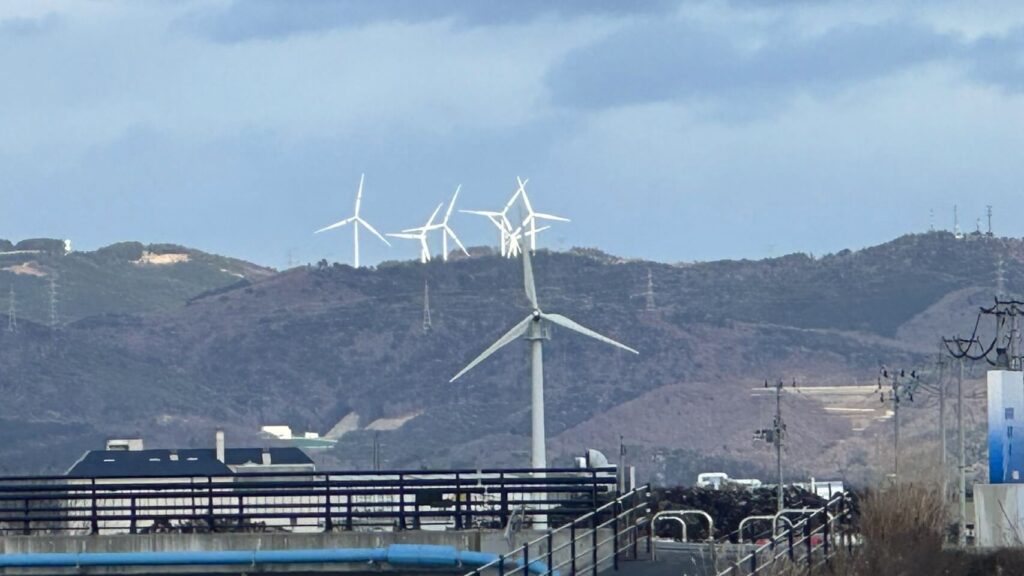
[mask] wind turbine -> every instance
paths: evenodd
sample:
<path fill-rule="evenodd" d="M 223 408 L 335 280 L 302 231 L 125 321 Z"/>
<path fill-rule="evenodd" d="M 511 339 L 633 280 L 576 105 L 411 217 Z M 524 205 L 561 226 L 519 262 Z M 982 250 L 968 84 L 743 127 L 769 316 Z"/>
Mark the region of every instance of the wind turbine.
<path fill-rule="evenodd" d="M 498 228 L 500 235 L 500 252 L 502 257 L 506 257 L 507 247 L 507 229 L 505 223 L 502 219 L 502 212 L 490 211 L 468 210 L 459 210 L 463 213 L 478 215 L 487 217 L 492 224 Z"/>
<path fill-rule="evenodd" d="M 433 225 L 430 229 L 437 229 L 441 230 L 442 238 L 443 260 L 447 262 L 448 254 L 448 241 L 449 235 L 467 257 L 470 255 L 455 233 L 448 224 L 452 212 L 461 188 L 460 184 L 455 191 L 447 209 L 443 220 L 441 223 Z"/>
<path fill-rule="evenodd" d="M 546 447 L 544 405 L 543 365 L 543 342 L 547 337 L 543 328 L 546 321 L 555 324 L 589 337 L 636 354 L 637 351 L 587 328 L 562 315 L 543 312 L 538 302 L 533 276 L 531 259 L 529 250 L 523 250 L 524 287 L 528 299 L 533 309 L 531 313 L 495 342 L 452 378 L 450 382 L 455 381 L 501 348 L 524 335 L 531 345 L 531 429 L 532 437 L 531 466 L 536 469 L 546 468 Z"/>
<path fill-rule="evenodd" d="M 386 235 L 397 238 L 418 240 L 421 245 L 420 259 L 422 264 L 431 260 L 431 256 L 427 239 L 427 232 L 436 228 L 434 221 L 444 202 L 438 204 L 425 225 L 421 227 L 406 229 L 399 233 L 389 233 Z"/>
<path fill-rule="evenodd" d="M 529 199 L 525 189 L 525 185 L 528 180 L 524 181 L 517 177 L 517 181 L 519 185 L 517 195 L 521 195 L 524 204 L 527 210 L 527 215 L 523 222 L 523 226 L 529 227 L 530 245 L 530 250 L 536 251 L 536 233 L 540 231 L 537 227 L 537 220 L 547 220 L 552 221 L 571 222 L 566 218 L 549 214 L 535 212 Z"/>
<path fill-rule="evenodd" d="M 315 233 L 321 233 L 330 230 L 342 227 L 349 224 L 353 224 L 354 248 L 354 264 L 355 268 L 360 268 L 359 249 L 359 227 L 362 226 L 372 233 L 389 246 L 391 246 L 390 242 L 385 238 L 371 225 L 360 216 L 361 201 L 365 174 L 361 174 L 359 186 L 355 203 L 354 216 L 340 221 L 315 231 Z"/>
<path fill-rule="evenodd" d="M 478 215 L 487 217 L 498 229 L 500 233 L 500 252 L 503 257 L 517 257 L 520 251 L 519 247 L 515 242 L 521 237 L 522 225 L 514 229 L 508 217 L 508 213 L 514 205 L 519 196 L 524 193 L 524 187 L 528 180 L 523 180 L 517 177 L 518 188 L 506 203 L 501 211 L 461 210 L 459 212 Z M 542 229 L 533 230 L 534 235 Z"/>

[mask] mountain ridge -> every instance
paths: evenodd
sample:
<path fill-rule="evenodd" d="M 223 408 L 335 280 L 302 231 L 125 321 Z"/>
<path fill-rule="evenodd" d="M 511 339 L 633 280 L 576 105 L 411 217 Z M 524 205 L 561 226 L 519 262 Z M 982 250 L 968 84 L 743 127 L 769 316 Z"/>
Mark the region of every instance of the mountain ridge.
<path fill-rule="evenodd" d="M 394 262 L 359 271 L 345 265 L 305 266 L 239 281 L 233 277 L 146 310 L 87 315 L 55 332 L 41 326 L 0 334 L 0 387 L 12 400 L 0 407 L 0 431 L 43 425 L 54 434 L 0 449 L 0 465 L 25 471 L 60 471 L 57 442 L 64 455 L 96 446 L 101 437 L 137 433 L 160 445 L 208 446 L 214 427 L 223 426 L 237 443 L 265 443 L 256 433 L 262 424 L 290 424 L 294 429 L 326 431 L 352 412 L 364 423 L 421 412 L 396 430 L 381 432 L 386 464 L 394 467 L 514 465 L 526 461 L 529 408 L 525 346 L 511 345 L 452 386 L 446 380 L 527 311 L 519 262 L 486 255 L 440 263 Z M 771 456 L 746 438 L 763 420 L 761 401 L 751 399 L 750 390 L 766 378 L 795 378 L 802 383 L 872 383 L 879 363 L 925 364 L 939 335 L 900 335 L 899 330 L 954 292 L 994 285 L 995 264 L 1002 258 L 1008 286 L 1024 277 L 1024 247 L 1020 240 L 930 233 L 903 237 L 876 247 L 814 258 L 801 254 L 760 261 L 728 261 L 674 265 L 619 259 L 595 250 L 539 251 L 534 260 L 539 297 L 547 310 L 561 313 L 642 351 L 638 359 L 557 330 L 546 348 L 548 423 L 553 463 L 567 463 L 589 437 L 614 455 L 614 435 L 596 433 L 614 428 L 645 454 L 641 473 L 671 481 L 695 461 L 731 462 L 738 474 L 760 470 Z M 854 434 L 814 401 L 799 399 L 792 402 L 808 426 L 794 426 L 815 448 L 794 456 L 793 466 L 812 474 L 838 470 L 829 458 Z M 735 420 L 721 447 L 706 439 L 688 442 L 671 427 L 698 427 L 695 423 L 673 421 L 667 391 L 692 395 L 691 419 L 715 409 Z M 362 429 L 343 435 L 335 449 L 317 456 L 326 466 L 367 466 L 372 431 Z M 423 284 L 429 281 L 434 329 L 426 335 L 421 330 Z M 929 326 L 956 329 L 951 306 L 937 308 Z M 649 413 L 658 426 L 643 443 L 638 413 Z M 648 269 L 654 279 L 656 310 L 644 310 Z M 876 466 L 864 455 L 863 475 Z"/>

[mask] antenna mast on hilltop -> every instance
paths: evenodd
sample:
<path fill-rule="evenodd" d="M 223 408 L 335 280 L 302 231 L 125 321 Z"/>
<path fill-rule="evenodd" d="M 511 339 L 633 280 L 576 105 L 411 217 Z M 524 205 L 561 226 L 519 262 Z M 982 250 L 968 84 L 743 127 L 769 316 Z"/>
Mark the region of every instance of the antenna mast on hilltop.
<path fill-rule="evenodd" d="M 992 227 L 992 223 L 993 209 L 992 205 L 987 205 L 986 209 L 987 215 L 987 236 L 993 236 Z"/>
<path fill-rule="evenodd" d="M 958 239 L 963 238 L 963 235 L 960 230 L 958 218 L 958 208 L 955 203 L 953 207 L 954 223 L 954 236 Z"/>
<path fill-rule="evenodd" d="M 422 326 L 423 332 L 430 332 L 432 328 L 432 324 L 429 297 L 429 283 L 425 280 L 424 287 L 424 297 L 423 320 Z"/>
<path fill-rule="evenodd" d="M 17 331 L 17 320 L 16 297 L 14 287 L 15 286 L 11 285 L 9 295 L 8 324 L 8 331 L 13 333 Z"/>

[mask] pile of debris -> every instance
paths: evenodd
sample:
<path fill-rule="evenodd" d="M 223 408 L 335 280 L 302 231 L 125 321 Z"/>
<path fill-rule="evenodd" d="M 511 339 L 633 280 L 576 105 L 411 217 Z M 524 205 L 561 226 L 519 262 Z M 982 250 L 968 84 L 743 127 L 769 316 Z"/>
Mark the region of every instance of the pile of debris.
<path fill-rule="evenodd" d="M 777 491 L 773 488 L 744 489 L 731 487 L 717 490 L 711 488 L 679 487 L 655 490 L 653 494 L 656 504 L 656 511 L 671 510 L 701 510 L 708 513 L 714 520 L 715 540 L 737 541 L 740 522 L 745 518 L 756 515 L 769 516 L 777 513 Z M 825 506 L 826 500 L 811 492 L 800 488 L 788 487 L 784 490 L 784 501 L 786 509 L 817 509 Z M 687 526 L 687 540 L 692 541 L 707 540 L 707 522 L 700 518 L 692 516 L 685 519 Z M 680 539 L 682 530 L 677 522 L 659 522 L 656 528 L 658 537 Z M 770 520 L 745 528 L 744 539 L 770 536 L 771 530 Z"/>

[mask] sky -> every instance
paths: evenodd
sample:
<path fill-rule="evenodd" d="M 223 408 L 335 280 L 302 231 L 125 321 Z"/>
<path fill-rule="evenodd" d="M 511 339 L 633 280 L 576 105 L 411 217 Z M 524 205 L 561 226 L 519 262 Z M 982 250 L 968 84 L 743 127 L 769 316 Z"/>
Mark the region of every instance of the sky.
<path fill-rule="evenodd" d="M 360 175 L 366 173 L 362 216 L 383 233 L 420 225 L 461 184 L 457 209 L 500 209 L 522 176 L 536 210 L 572 218 L 539 235 L 541 248 L 595 247 L 620 256 L 670 262 L 778 256 L 790 252 L 825 253 L 877 244 L 906 233 L 951 228 L 956 204 L 962 228 L 970 232 L 992 204 L 996 234 L 1024 237 L 1024 221 L 1016 216 L 1024 178 L 1024 7 L 1015 2 L 616 1 L 348 0 L 102 0 L 3 0 L 0 11 L 0 238 L 68 237 L 79 250 L 127 240 L 177 243 L 277 267 L 320 260 L 352 262 L 352 233 L 345 229 L 314 235 L 312 231 L 351 215 Z M 496 231 L 484 218 L 455 212 L 450 223 L 467 245 L 497 244 Z M 363 233 L 363 263 L 418 257 L 416 242 L 394 239 L 392 249 Z"/>

